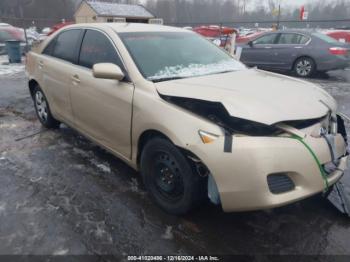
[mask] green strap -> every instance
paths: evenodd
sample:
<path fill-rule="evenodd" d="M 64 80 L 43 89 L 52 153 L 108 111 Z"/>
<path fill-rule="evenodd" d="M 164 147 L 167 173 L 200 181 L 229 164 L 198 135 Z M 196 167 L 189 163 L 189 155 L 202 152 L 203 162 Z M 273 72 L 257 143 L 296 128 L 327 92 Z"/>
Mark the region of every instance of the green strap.
<path fill-rule="evenodd" d="M 323 180 L 325 185 L 324 192 L 327 192 L 329 189 L 329 184 L 327 178 L 327 176 L 324 170 L 320 161 L 313 150 L 312 149 L 304 140 L 304 139 L 296 135 L 292 135 L 292 138 L 297 140 L 301 142 L 307 149 L 310 153 L 314 159 L 318 166 Z"/>

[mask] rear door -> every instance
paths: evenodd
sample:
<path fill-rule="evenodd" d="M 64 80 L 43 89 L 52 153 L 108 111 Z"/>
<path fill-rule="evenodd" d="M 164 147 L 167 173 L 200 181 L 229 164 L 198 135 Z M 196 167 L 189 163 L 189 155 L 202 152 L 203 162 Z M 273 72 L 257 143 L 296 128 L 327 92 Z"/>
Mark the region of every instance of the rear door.
<path fill-rule="evenodd" d="M 296 33 L 281 33 L 278 38 L 274 48 L 274 54 L 273 56 L 275 67 L 281 69 L 291 69 L 295 60 L 299 57 L 307 52 L 308 45 L 307 45 L 310 41 L 310 37 L 302 34 Z"/>
<path fill-rule="evenodd" d="M 241 58 L 242 62 L 250 66 L 257 66 L 261 68 L 269 68 L 274 64 L 273 59 L 275 45 L 277 38 L 278 33 L 268 33 L 252 41 L 252 45 L 247 45 L 243 47 Z"/>
<path fill-rule="evenodd" d="M 54 39 L 48 45 L 43 52 L 43 55 L 38 58 L 38 66 L 42 73 L 42 79 L 44 92 L 49 100 L 50 108 L 54 115 L 63 120 L 69 124 L 73 124 L 74 118 L 70 101 L 70 79 L 71 73 L 76 66 L 79 52 L 79 48 L 83 34 L 83 30 L 79 29 L 69 29 L 71 30 L 66 30 L 61 33 Z"/>
<path fill-rule="evenodd" d="M 78 128 L 98 142 L 126 158 L 130 158 L 131 154 L 131 132 L 132 104 L 134 85 L 127 78 L 123 81 L 103 79 L 98 79 L 93 76 L 92 71 L 93 65 L 99 63 L 112 63 L 120 66 L 123 72 L 127 75 L 125 67 L 114 43 L 106 34 L 99 30 L 87 29 L 82 43 L 78 65 L 71 71 L 68 78 L 71 82 L 71 97 L 72 105 L 75 117 L 75 123 Z"/>

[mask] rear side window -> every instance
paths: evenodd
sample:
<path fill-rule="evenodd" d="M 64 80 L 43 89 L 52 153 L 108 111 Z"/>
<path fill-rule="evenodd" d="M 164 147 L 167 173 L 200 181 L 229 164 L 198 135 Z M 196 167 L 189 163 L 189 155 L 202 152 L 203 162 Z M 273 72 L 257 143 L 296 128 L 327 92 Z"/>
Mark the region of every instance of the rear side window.
<path fill-rule="evenodd" d="M 278 43 L 279 44 L 305 44 L 308 42 L 309 38 L 305 36 L 300 34 L 288 33 L 282 33 L 280 36 Z"/>
<path fill-rule="evenodd" d="M 261 44 L 274 44 L 276 39 L 277 34 L 267 34 L 269 35 L 265 35 L 259 38 L 252 42 L 256 45 Z"/>
<path fill-rule="evenodd" d="M 320 33 L 315 33 L 311 34 L 315 37 L 316 37 L 330 44 L 335 44 L 339 42 L 335 39 L 324 34 Z"/>
<path fill-rule="evenodd" d="M 311 39 L 309 37 L 302 35 L 300 38 L 300 42 L 299 40 L 300 44 L 305 44 Z"/>
<path fill-rule="evenodd" d="M 81 30 L 74 29 L 76 30 L 73 30 L 65 31 L 58 36 L 55 42 L 54 49 L 52 55 L 53 56 L 70 62 L 75 63 L 78 55 L 77 54 L 77 48 L 80 37 Z"/>
<path fill-rule="evenodd" d="M 81 49 L 79 61 L 79 65 L 86 67 L 91 69 L 94 64 L 101 63 L 111 63 L 115 64 L 119 66 L 123 69 L 122 65 L 121 60 L 114 46 L 111 42 L 103 33 L 93 30 L 87 30 L 82 44 Z"/>

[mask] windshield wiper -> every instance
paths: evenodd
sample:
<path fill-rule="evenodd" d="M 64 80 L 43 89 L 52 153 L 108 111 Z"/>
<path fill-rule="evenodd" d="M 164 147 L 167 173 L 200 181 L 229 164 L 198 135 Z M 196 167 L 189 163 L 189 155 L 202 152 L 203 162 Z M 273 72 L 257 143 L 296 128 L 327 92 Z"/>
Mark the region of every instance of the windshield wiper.
<path fill-rule="evenodd" d="M 165 77 L 167 78 L 156 79 L 152 80 L 154 83 L 166 81 L 176 80 L 180 79 L 184 79 L 186 77 Z"/>

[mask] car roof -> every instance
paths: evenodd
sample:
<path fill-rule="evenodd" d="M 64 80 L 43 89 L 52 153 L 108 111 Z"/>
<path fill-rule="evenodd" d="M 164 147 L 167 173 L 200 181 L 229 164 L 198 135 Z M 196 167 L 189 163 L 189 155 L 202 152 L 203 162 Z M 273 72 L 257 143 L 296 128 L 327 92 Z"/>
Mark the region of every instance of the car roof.
<path fill-rule="evenodd" d="M 80 24 L 76 24 L 65 27 L 64 28 L 64 29 L 75 28 L 94 28 L 103 30 L 104 29 L 112 29 L 116 32 L 118 33 L 137 32 L 192 32 L 190 31 L 185 29 L 167 26 L 161 25 L 150 24 L 140 23 L 84 23 Z"/>

